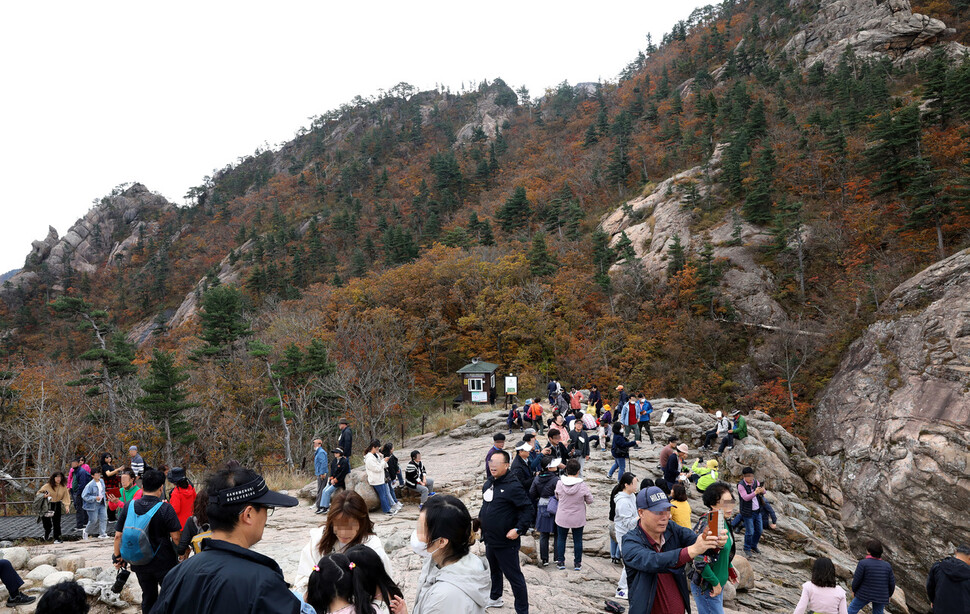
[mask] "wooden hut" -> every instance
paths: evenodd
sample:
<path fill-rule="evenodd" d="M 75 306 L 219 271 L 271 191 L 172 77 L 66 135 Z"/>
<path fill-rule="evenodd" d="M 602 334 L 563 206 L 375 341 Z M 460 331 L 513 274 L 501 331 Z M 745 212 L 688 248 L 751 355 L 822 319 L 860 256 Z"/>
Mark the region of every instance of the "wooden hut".
<path fill-rule="evenodd" d="M 461 397 L 463 402 L 474 403 L 485 403 L 494 404 L 496 397 L 496 373 L 498 365 L 483 361 L 479 358 L 473 358 L 471 362 L 457 371 L 461 379 Z"/>

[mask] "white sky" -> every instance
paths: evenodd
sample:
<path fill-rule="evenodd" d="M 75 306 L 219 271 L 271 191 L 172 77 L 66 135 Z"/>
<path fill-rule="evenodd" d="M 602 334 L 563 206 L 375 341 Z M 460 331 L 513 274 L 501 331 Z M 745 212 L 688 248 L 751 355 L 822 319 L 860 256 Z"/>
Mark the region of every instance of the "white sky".
<path fill-rule="evenodd" d="M 187 188 L 201 183 L 204 176 L 267 143 L 274 146 L 292 138 L 309 117 L 334 108 L 358 95 L 369 96 L 403 81 L 427 90 L 441 83 L 456 91 L 465 83 L 501 77 L 514 88 L 526 84 L 534 98 L 560 82 L 612 80 L 645 44 L 648 31 L 657 42 L 673 24 L 708 2 L 647 0 L 597 3 L 492 0 L 488 2 L 436 1 L 419 2 L 221 1 L 148 3 L 130 2 L 5 2 L 0 5 L 0 256 L 0 273 L 22 266 L 32 240 L 45 238 L 50 224 L 62 235 L 99 198 L 121 183 L 136 180 L 180 205 Z"/>

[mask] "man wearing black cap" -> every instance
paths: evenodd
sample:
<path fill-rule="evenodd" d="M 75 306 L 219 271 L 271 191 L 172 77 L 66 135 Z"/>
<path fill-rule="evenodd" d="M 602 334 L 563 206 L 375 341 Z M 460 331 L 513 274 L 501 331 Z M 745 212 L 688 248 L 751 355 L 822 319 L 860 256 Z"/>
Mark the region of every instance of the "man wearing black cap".
<path fill-rule="evenodd" d="M 691 529 L 682 527 L 670 521 L 670 503 L 665 493 L 660 489 L 652 486 L 640 491 L 636 498 L 639 520 L 636 527 L 621 537 L 621 549 L 629 587 L 628 595 L 630 607 L 629 614 L 683 614 L 689 608 L 690 600 L 684 568 L 689 561 L 711 548 L 723 547 L 727 540 L 727 532 L 722 530 L 719 536 L 708 533 L 698 536 Z"/>
<path fill-rule="evenodd" d="M 298 614 L 301 608 L 299 600 L 290 591 L 279 566 L 274 560 L 250 550 L 262 537 L 267 519 L 276 507 L 294 507 L 298 505 L 297 499 L 269 490 L 261 476 L 248 469 L 237 467 L 222 470 L 210 477 L 206 486 L 209 501 L 207 511 L 213 538 L 202 540 L 202 552 L 179 565 L 167 575 L 162 586 L 161 595 L 153 610 L 155 614 L 180 614 L 186 612 L 202 614 L 237 614 L 248 612 Z"/>
<path fill-rule="evenodd" d="M 504 449 L 506 438 L 505 434 L 500 432 L 493 435 L 493 445 L 486 454 L 485 461 L 485 477 L 486 481 L 490 477 L 489 466 L 489 462 L 493 454 L 498 451 Z"/>
<path fill-rule="evenodd" d="M 161 499 L 161 493 L 166 477 L 163 472 L 156 470 L 148 470 L 143 473 L 143 493 L 141 498 L 131 501 L 119 511 L 114 541 L 114 549 L 112 561 L 117 569 L 130 562 L 132 569 L 142 590 L 142 612 L 149 613 L 158 597 L 159 588 L 168 572 L 175 567 L 178 561 L 173 543 L 178 542 L 182 526 L 176 511 L 170 503 Z M 149 561 L 137 564 L 133 561 L 124 561 L 122 555 L 122 543 L 126 524 L 134 525 L 133 517 L 149 515 L 146 532 L 154 555 Z M 132 526 L 128 532 L 139 530 Z"/>

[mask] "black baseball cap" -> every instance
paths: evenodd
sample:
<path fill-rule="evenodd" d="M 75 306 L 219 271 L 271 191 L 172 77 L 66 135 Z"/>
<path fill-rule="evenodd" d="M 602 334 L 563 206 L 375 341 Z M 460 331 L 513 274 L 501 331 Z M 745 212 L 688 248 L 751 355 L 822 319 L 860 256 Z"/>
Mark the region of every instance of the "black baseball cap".
<path fill-rule="evenodd" d="M 257 478 L 247 483 L 218 491 L 214 494 L 209 496 L 209 502 L 224 506 L 242 503 L 260 505 L 264 507 L 296 507 L 299 502 L 296 498 L 269 489 L 262 476 L 257 476 Z"/>

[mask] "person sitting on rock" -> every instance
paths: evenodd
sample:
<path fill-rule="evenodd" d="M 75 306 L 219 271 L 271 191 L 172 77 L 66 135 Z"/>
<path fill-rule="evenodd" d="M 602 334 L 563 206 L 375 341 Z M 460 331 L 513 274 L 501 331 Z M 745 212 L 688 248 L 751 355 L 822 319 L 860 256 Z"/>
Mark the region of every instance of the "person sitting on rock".
<path fill-rule="evenodd" d="M 374 525 L 369 515 L 367 502 L 357 492 L 344 490 L 334 495 L 325 525 L 310 530 L 309 539 L 301 551 L 299 561 L 293 583 L 295 592 L 300 595 L 305 594 L 308 580 L 314 566 L 320 557 L 333 553 L 345 553 L 350 547 L 361 544 L 372 549 L 381 557 L 388 575 L 392 575 L 392 565 L 379 537 L 374 533 Z"/>
<path fill-rule="evenodd" d="M 318 503 L 319 507 L 315 513 L 320 514 L 324 514 L 328 512 L 330 506 L 331 498 L 335 490 L 339 489 L 341 490 L 346 489 L 345 480 L 350 471 L 349 461 L 346 457 L 342 448 L 336 447 L 331 452 L 332 457 L 329 478 L 329 482 L 320 495 Z"/>
<path fill-rule="evenodd" d="M 29 596 L 20 592 L 19 589 L 24 583 L 9 560 L 4 559 L 0 559 L 0 580 L 7 589 L 9 596 L 6 603 L 7 607 L 14 607 L 29 604 L 35 601 L 37 597 Z"/>
<path fill-rule="evenodd" d="M 716 424 L 714 429 L 707 431 L 705 439 L 701 449 L 704 450 L 709 450 L 712 443 L 715 440 L 719 437 L 726 437 L 731 429 L 731 421 L 723 415 L 722 411 L 718 410 L 715 414 Z"/>
<path fill-rule="evenodd" d="M 507 419 L 508 433 L 511 434 L 513 427 L 517 426 L 521 429 L 524 428 L 522 415 L 516 403 L 512 403 Z"/>
<path fill-rule="evenodd" d="M 734 410 L 730 415 L 731 420 L 728 432 L 722 439 L 718 450 L 718 454 L 723 454 L 726 449 L 733 449 L 734 445 L 734 441 L 739 433 L 742 439 L 746 434 L 746 424 L 743 417 L 740 416 L 740 410 Z M 738 424 L 744 424 L 744 432 L 742 434 Z"/>
<path fill-rule="evenodd" d="M 701 466 L 702 459 L 698 458 L 691 467 L 692 476 L 691 481 L 695 482 L 698 491 L 703 492 L 712 484 L 718 480 L 718 461 L 714 459 L 708 460 L 704 466 Z"/>
<path fill-rule="evenodd" d="M 800 599 L 793 614 L 805 614 L 809 612 L 817 614 L 847 614 L 846 597 L 845 590 L 837 585 L 837 580 L 835 566 L 829 558 L 820 557 L 813 563 L 811 580 L 804 583 Z M 882 608 L 877 610 L 873 608 L 874 614 L 882 614 Z"/>
<path fill-rule="evenodd" d="M 420 496 L 419 509 L 422 509 L 429 496 L 433 494 L 433 479 L 427 476 L 427 472 L 421 460 L 421 455 L 419 450 L 413 450 L 410 454 L 410 461 L 405 469 L 405 486 L 418 492 Z"/>
<path fill-rule="evenodd" d="M 853 578 L 852 585 L 853 598 L 847 609 L 848 614 L 857 614 L 865 605 L 872 603 L 872 614 L 882 614 L 886 606 L 889 602 L 895 590 L 895 576 L 891 565 L 882 559 L 883 553 L 883 545 L 878 539 L 871 539 L 866 546 L 867 556 L 858 562 Z"/>

